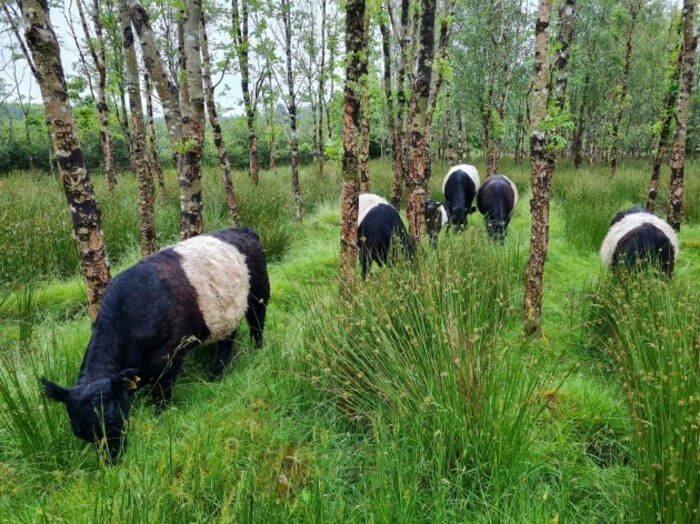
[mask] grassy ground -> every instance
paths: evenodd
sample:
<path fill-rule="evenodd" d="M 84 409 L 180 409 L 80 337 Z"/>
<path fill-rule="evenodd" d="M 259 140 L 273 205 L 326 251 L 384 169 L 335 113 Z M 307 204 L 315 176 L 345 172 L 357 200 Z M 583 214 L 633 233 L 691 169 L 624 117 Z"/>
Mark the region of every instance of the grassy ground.
<path fill-rule="evenodd" d="M 565 522 L 694 521 L 692 502 L 697 491 L 700 406 L 698 352 L 700 317 L 700 178 L 695 164 L 688 171 L 688 214 L 681 236 L 681 255 L 672 284 L 633 281 L 625 288 L 607 279 L 596 252 L 615 212 L 644 199 L 648 167 L 640 163 L 623 168 L 612 182 L 604 169 L 575 170 L 561 165 L 555 179 L 550 248 L 546 272 L 543 341 L 523 340 L 518 330 L 529 229 L 528 165 L 502 167 L 522 191 L 505 248 L 488 243 L 478 214 L 464 236 L 441 239 L 439 252 L 422 251 L 415 263 L 375 272 L 347 305 L 336 303 L 339 236 L 338 174 L 321 181 L 309 167 L 301 175 L 307 211 L 303 225 L 295 225 L 288 172 L 264 173 L 257 191 L 240 173 L 236 177 L 244 221 L 260 232 L 271 260 L 272 295 L 263 351 L 252 351 L 243 329 L 239 336 L 240 355 L 223 381 L 211 384 L 205 379 L 211 351 L 192 352 L 176 387 L 173 407 L 157 416 L 146 394 L 136 396 L 126 457 L 118 467 L 102 466 L 94 450 L 72 436 L 63 407 L 43 400 L 37 379 L 41 373 L 66 386 L 74 381 L 90 333 L 62 196 L 56 182 L 31 173 L 0 179 L 0 346 L 0 521 L 41 522 L 231 522 L 311 521 L 322 522 Z M 138 259 L 136 185 L 132 177 L 124 175 L 113 197 L 96 181 L 113 268 L 127 267 Z M 205 182 L 205 224 L 208 231 L 227 226 L 217 171 L 207 170 Z M 177 238 L 177 196 L 172 176 L 167 198 L 157 211 L 161 246 Z M 372 163 L 373 190 L 387 196 L 389 164 Z M 431 182 L 438 198 L 441 175 Z"/>

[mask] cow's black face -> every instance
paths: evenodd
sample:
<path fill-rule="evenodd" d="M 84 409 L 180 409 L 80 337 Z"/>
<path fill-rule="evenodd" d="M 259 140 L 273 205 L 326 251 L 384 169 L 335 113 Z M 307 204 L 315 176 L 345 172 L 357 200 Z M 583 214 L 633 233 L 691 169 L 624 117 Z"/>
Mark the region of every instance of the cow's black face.
<path fill-rule="evenodd" d="M 486 220 L 486 226 L 488 235 L 493 239 L 499 242 L 503 242 L 505 239 L 507 233 L 507 229 L 509 221 L 504 221 Z"/>
<path fill-rule="evenodd" d="M 127 442 L 125 432 L 129 414 L 130 405 L 128 391 L 133 380 L 120 375 L 112 379 L 107 378 L 92 382 L 85 386 L 79 385 L 67 390 L 41 377 L 47 397 L 65 403 L 68 413 L 73 433 L 79 438 L 96 445 L 100 451 L 106 453 L 109 460 L 113 464 L 117 462 L 120 456 L 126 449 Z"/>

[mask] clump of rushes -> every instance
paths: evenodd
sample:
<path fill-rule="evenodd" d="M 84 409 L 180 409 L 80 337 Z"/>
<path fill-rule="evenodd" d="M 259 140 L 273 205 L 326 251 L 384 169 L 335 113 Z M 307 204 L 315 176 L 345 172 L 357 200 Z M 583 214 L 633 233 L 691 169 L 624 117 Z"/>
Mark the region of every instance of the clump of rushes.
<path fill-rule="evenodd" d="M 604 348 L 620 376 L 628 402 L 633 423 L 631 452 L 637 475 L 636 501 L 632 506 L 640 522 L 671 522 L 684 523 L 697 522 L 700 518 L 697 501 L 700 490 L 700 293 L 697 288 L 677 281 L 669 283 L 648 274 L 627 275 L 622 285 L 614 286 L 609 282 L 594 294 L 596 308 L 606 311 L 604 326 L 608 330 Z"/>
<path fill-rule="evenodd" d="M 436 253 L 421 251 L 413 262 L 372 272 L 348 302 L 319 303 L 309 315 L 304 337 L 308 378 L 315 388 L 327 393 L 338 408 L 349 417 L 373 428 L 389 438 L 405 439 L 404 454 L 422 457 L 426 476 L 445 479 L 446 484 L 493 493 L 492 488 L 512 482 L 522 474 L 521 460 L 528 451 L 530 435 L 537 420 L 534 398 L 547 377 L 544 352 L 520 339 L 520 275 L 523 262 L 517 251 L 488 243 L 481 231 L 472 230 L 445 240 Z M 387 435 L 384 428 L 394 428 Z"/>

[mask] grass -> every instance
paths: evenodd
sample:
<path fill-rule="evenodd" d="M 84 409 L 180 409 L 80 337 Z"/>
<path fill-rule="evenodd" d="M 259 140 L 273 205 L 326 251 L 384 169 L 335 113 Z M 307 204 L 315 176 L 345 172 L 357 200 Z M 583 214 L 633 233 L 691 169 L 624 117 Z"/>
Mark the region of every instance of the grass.
<path fill-rule="evenodd" d="M 337 171 L 320 180 L 311 166 L 301 170 L 306 213 L 304 223 L 295 225 L 288 171 L 263 174 L 256 190 L 242 173 L 235 173 L 243 221 L 259 231 L 270 258 L 272 294 L 264 351 L 253 351 L 243 328 L 239 336 L 240 354 L 221 383 L 206 382 L 210 351 L 191 354 L 175 388 L 174 406 L 158 416 L 146 395 L 136 395 L 126 457 L 118 467 L 103 467 L 93 449 L 72 436 L 63 407 L 44 400 L 36 379 L 41 373 L 66 386 L 74 381 L 90 332 L 68 224 L 49 216 L 68 216 L 58 183 L 34 173 L 0 179 L 0 484 L 0 521 L 243 522 L 697 522 L 692 495 L 698 491 L 699 324 L 700 233 L 698 165 L 687 169 L 689 207 L 681 237 L 681 257 L 670 285 L 650 278 L 621 287 L 602 271 L 597 251 L 614 213 L 646 196 L 647 165 L 628 164 L 611 183 L 604 167 L 575 171 L 565 163 L 558 168 L 553 195 L 550 253 L 545 276 L 544 338 L 537 343 L 521 338 L 519 327 L 529 227 L 528 164 L 504 164 L 503 171 L 517 184 L 522 196 L 505 247 L 489 244 L 477 213 L 464 236 L 441 238 L 439 251 L 421 250 L 415 262 L 374 271 L 346 305 L 338 303 L 339 181 Z M 101 178 L 96 181 L 114 273 L 138 260 L 136 180 L 123 174 L 114 197 L 107 194 Z M 216 170 L 205 170 L 205 226 L 209 231 L 227 226 L 227 216 Z M 177 240 L 178 207 L 174 173 L 168 173 L 168 196 L 157 210 L 160 246 Z M 387 195 L 389 163 L 372 162 L 373 189 Z M 433 195 L 438 197 L 442 168 L 437 166 L 432 182 Z"/>

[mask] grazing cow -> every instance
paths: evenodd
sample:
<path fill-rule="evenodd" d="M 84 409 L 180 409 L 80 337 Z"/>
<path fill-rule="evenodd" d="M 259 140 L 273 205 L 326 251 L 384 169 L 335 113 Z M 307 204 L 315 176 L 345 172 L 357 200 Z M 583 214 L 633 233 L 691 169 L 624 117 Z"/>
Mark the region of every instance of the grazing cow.
<path fill-rule="evenodd" d="M 136 389 L 138 383 L 149 384 L 155 401 L 161 409 L 172 398 L 172 387 L 188 349 L 201 342 L 218 342 L 217 358 L 211 377 L 220 378 L 232 357 L 234 338 L 240 322 L 245 315 L 255 346 L 261 347 L 267 305 L 270 292 L 265 254 L 257 235 L 251 229 L 228 229 L 187 240 L 153 254 L 115 277 L 106 290 L 80 370 L 76 385 L 68 389 L 41 377 L 46 395 L 66 405 L 73 432 L 79 438 L 105 447 L 113 464 L 126 448 L 126 427 L 130 406 L 129 390 Z"/>
<path fill-rule="evenodd" d="M 451 224 L 455 226 L 458 231 L 462 230 L 467 224 L 468 215 L 476 211 L 476 208 L 471 205 L 480 187 L 480 179 L 477 169 L 473 165 L 461 164 L 451 168 L 443 181 L 442 189 L 445 196 L 447 213 Z"/>
<path fill-rule="evenodd" d="M 679 245 L 677 234 L 667 222 L 637 205 L 628 210 L 617 214 L 613 220 L 610 228 L 602 244 L 600 252 L 604 265 L 616 268 L 622 266 L 632 268 L 641 265 L 650 265 L 659 269 L 669 277 L 672 275 L 675 261 L 678 257 Z"/>
<path fill-rule="evenodd" d="M 433 248 L 437 248 L 437 241 L 440 231 L 449 221 L 449 219 L 445 205 L 443 203 L 432 200 L 428 200 L 426 203 L 425 216 L 426 214 L 426 226 L 427 232 L 431 240 L 431 244 Z"/>
<path fill-rule="evenodd" d="M 518 192 L 516 187 L 511 180 L 502 175 L 494 175 L 487 178 L 479 190 L 477 196 L 477 206 L 479 210 L 484 217 L 487 231 L 490 237 L 498 241 L 503 241 L 506 235 L 512 212 L 518 201 Z"/>
<path fill-rule="evenodd" d="M 359 195 L 358 225 L 358 233 L 359 253 L 363 278 L 365 278 L 372 262 L 376 262 L 380 266 L 386 263 L 394 236 L 399 240 L 405 254 L 410 259 L 413 255 L 414 249 L 406 230 L 397 210 L 384 199 L 374 194 L 367 193 Z"/>

